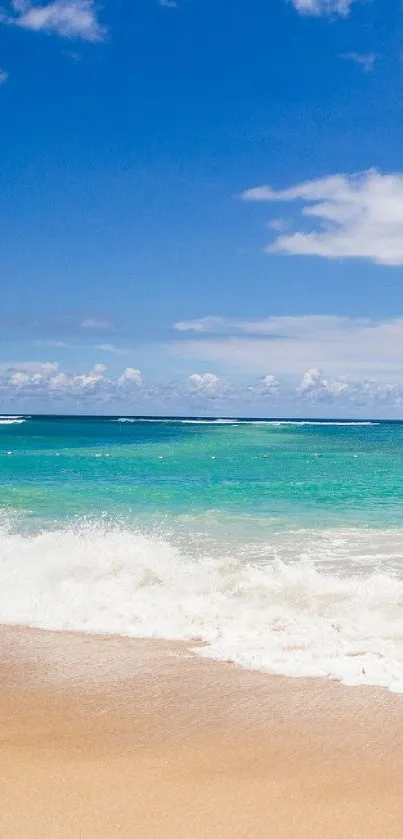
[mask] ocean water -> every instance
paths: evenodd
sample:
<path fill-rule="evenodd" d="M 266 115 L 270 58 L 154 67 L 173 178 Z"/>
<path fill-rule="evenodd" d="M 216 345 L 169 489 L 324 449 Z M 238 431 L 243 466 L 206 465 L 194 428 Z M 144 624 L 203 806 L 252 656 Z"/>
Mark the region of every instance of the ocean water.
<path fill-rule="evenodd" d="M 0 622 L 55 629 L 186 640 L 200 655 L 231 660 L 247 667 L 292 676 L 321 676 L 352 684 L 378 685 L 403 693 L 403 423 L 369 422 L 206 420 L 1 416 L 0 421 Z"/>

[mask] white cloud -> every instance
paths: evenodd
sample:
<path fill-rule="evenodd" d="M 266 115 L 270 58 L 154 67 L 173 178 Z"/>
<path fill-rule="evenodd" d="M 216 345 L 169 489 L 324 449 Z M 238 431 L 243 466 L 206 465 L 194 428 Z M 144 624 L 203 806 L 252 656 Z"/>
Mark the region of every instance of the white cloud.
<path fill-rule="evenodd" d="M 34 341 L 34 345 L 40 347 L 46 347 L 63 348 L 67 348 L 70 346 L 66 342 L 59 340 L 45 339 L 47 340 L 38 340 Z"/>
<path fill-rule="evenodd" d="M 211 316 L 201 318 L 178 322 L 174 324 L 174 329 L 180 332 L 192 332 L 199 333 L 210 332 L 208 333 L 220 332 L 225 319 L 221 317 Z"/>
<path fill-rule="evenodd" d="M 178 3 L 173 0 L 159 0 L 159 4 L 163 7 L 170 8 L 176 8 L 178 7 Z"/>
<path fill-rule="evenodd" d="M 204 413 L 233 416 L 296 415 L 368 416 L 372 415 L 401 416 L 403 411 L 403 381 L 390 380 L 382 381 L 373 376 L 362 379 L 325 375 L 316 367 L 304 371 L 301 380 L 296 386 L 286 381 L 280 382 L 271 373 L 250 384 L 236 385 L 213 373 L 193 374 L 184 385 L 176 384 L 154 385 L 145 384 L 138 368 L 128 368 L 117 378 L 108 377 L 105 365 L 97 364 L 89 372 L 73 373 L 62 369 L 55 363 L 21 363 L 0 368 L 0 393 L 4 410 L 22 411 L 29 405 L 28 412 L 36 410 L 72 410 L 81 409 L 86 412 L 104 411 L 114 413 L 113 409 L 152 414 Z"/>
<path fill-rule="evenodd" d="M 269 227 L 273 230 L 280 233 L 284 232 L 288 229 L 289 225 L 286 219 L 282 218 L 275 218 L 269 222 Z"/>
<path fill-rule="evenodd" d="M 88 318 L 83 320 L 80 325 L 82 329 L 88 330 L 101 331 L 108 331 L 114 328 L 113 324 L 106 320 L 95 318 Z"/>
<path fill-rule="evenodd" d="M 298 12 L 302 14 L 319 16 L 322 15 L 335 15 L 346 16 L 349 14 L 353 1 L 354 0 L 290 0 Z"/>
<path fill-rule="evenodd" d="M 217 393 L 221 384 L 220 378 L 214 374 L 208 373 L 203 374 L 192 374 L 188 379 L 190 389 L 198 392 L 209 393 Z"/>
<path fill-rule="evenodd" d="M 17 371 L 18 370 L 27 371 L 31 373 L 41 372 L 55 372 L 59 369 L 59 364 L 54 362 L 21 361 L 16 362 L 11 362 L 7 364 L 3 363 L 0 364 L 0 375 L 4 375 L 7 370 Z"/>
<path fill-rule="evenodd" d="M 105 31 L 98 21 L 94 0 L 57 0 L 44 4 L 39 4 L 30 0 L 12 0 L 14 14 L 6 18 L 7 23 L 37 32 L 54 33 L 67 38 L 76 38 L 89 41 L 99 41 L 104 37 Z"/>
<path fill-rule="evenodd" d="M 210 364 L 226 376 L 230 370 L 243 374 L 264 375 L 266 369 L 271 369 L 276 376 L 301 376 L 305 370 L 319 366 L 324 366 L 331 376 L 352 376 L 360 378 L 370 375 L 385 379 L 391 377 L 403 379 L 403 318 L 376 321 L 364 318 L 353 318 L 323 315 L 271 317 L 255 321 L 207 317 L 181 324 L 181 332 L 187 330 L 190 336 L 173 342 L 167 346 L 167 351 L 186 360 L 192 359 L 199 364 Z"/>
<path fill-rule="evenodd" d="M 261 377 L 257 384 L 253 389 L 258 393 L 262 395 L 273 395 L 278 393 L 280 385 L 278 381 L 274 375 L 269 374 Z"/>
<path fill-rule="evenodd" d="M 122 375 L 118 378 L 118 385 L 123 386 L 142 385 L 142 375 L 139 369 L 135 368 L 126 368 Z"/>
<path fill-rule="evenodd" d="M 94 346 L 94 349 L 99 350 L 103 352 L 119 355 L 126 355 L 131 352 L 127 349 L 118 347 L 113 344 L 102 344 Z"/>
<path fill-rule="evenodd" d="M 382 411 L 388 416 L 396 410 L 399 417 L 403 408 L 403 382 L 381 382 L 376 379 L 369 379 L 361 381 L 346 379 L 342 380 L 325 378 L 320 370 L 314 368 L 305 372 L 296 390 L 297 399 L 309 404 L 310 408 L 321 404 L 343 408 L 350 414 L 364 411 L 367 417 L 374 409 L 377 415 Z"/>
<path fill-rule="evenodd" d="M 346 381 L 330 380 L 322 377 L 321 371 L 315 368 L 312 368 L 305 372 L 296 390 L 297 395 L 305 397 L 308 396 L 319 398 L 328 397 L 339 397 L 348 392 L 350 387 Z"/>
<path fill-rule="evenodd" d="M 23 363 L 0 367 L 0 392 L 15 396 L 19 395 L 25 397 L 73 397 L 81 399 L 91 397 L 101 401 L 109 401 L 113 398 L 118 399 L 127 394 L 127 386 L 131 384 L 142 385 L 142 379 L 140 371 L 133 368 L 127 368 L 121 376 L 116 379 L 110 378 L 106 375 L 107 368 L 101 364 L 96 364 L 88 373 L 73 373 L 61 370 L 59 364 L 48 362 L 43 363 Z"/>
<path fill-rule="evenodd" d="M 61 340 L 45 339 L 41 339 L 33 342 L 34 345 L 38 347 L 50 347 L 63 349 L 88 350 L 88 344 L 70 344 Z M 93 345 L 92 349 L 102 352 L 117 355 L 129 355 L 131 351 L 126 348 L 119 347 L 114 344 L 106 343 Z M 100 332 L 101 328 L 101 326 L 86 327 L 96 329 Z M 106 328 L 106 321 L 105 324 L 103 328 Z"/>
<path fill-rule="evenodd" d="M 304 373 L 302 380 L 297 387 L 297 392 L 301 394 L 301 395 L 312 392 L 312 390 L 316 389 L 321 375 L 319 370 L 315 368 L 312 368 Z"/>
<path fill-rule="evenodd" d="M 369 53 L 367 54 L 354 52 L 350 52 L 341 55 L 340 57 L 344 59 L 352 62 L 356 64 L 362 68 L 364 72 L 373 72 L 375 63 L 377 57 L 375 53 Z"/>
<path fill-rule="evenodd" d="M 352 319 L 329 315 L 299 315 L 295 316 L 272 316 L 258 320 L 245 320 L 213 316 L 204 317 L 175 324 L 174 328 L 182 332 L 194 332 L 200 334 L 225 334 L 229 335 L 240 334 L 259 336 L 270 336 L 277 338 L 289 336 L 293 337 L 308 338 L 315 334 L 322 333 L 328 336 L 329 330 L 336 329 L 353 329 L 359 325 L 372 323 L 368 319 L 362 318 Z"/>
<path fill-rule="evenodd" d="M 9 75 L 8 72 L 0 68 L 0 86 L 6 83 L 7 80 Z"/>
<path fill-rule="evenodd" d="M 267 185 L 247 190 L 241 197 L 246 201 L 289 202 L 301 201 L 305 203 L 302 212 L 304 219 L 318 219 L 320 228 L 309 232 L 301 231 L 288 235 L 280 235 L 266 250 L 271 253 L 282 253 L 296 255 L 314 255 L 334 259 L 361 258 L 385 265 L 403 265 L 403 173 L 386 175 L 372 169 L 355 175 L 336 175 L 302 183 L 288 189 L 276 191 Z"/>

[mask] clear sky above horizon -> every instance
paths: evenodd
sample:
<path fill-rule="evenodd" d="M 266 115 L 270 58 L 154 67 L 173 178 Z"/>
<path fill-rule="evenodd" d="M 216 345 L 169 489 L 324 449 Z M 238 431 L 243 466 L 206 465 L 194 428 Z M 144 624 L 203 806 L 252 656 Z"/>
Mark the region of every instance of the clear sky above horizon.
<path fill-rule="evenodd" d="M 0 412 L 71 410 L 126 413 L 192 413 L 403 416 L 403 7 L 400 0 L 135 0 L 95 3 L 90 0 L 16 1 L 4 3 L 0 26 L 1 203 Z"/>

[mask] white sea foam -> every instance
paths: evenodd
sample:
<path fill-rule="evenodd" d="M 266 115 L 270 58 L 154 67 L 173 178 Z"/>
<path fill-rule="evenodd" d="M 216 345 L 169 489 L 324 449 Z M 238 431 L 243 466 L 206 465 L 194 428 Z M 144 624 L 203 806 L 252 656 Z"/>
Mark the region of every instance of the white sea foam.
<path fill-rule="evenodd" d="M 372 421 L 329 421 L 325 420 L 321 421 L 309 420 L 255 420 L 246 422 L 256 425 L 265 425 L 281 427 L 282 426 L 294 426 L 298 427 L 311 426 L 328 427 L 326 426 L 345 427 L 355 426 L 359 427 L 376 426 L 380 424 Z"/>
<path fill-rule="evenodd" d="M 0 415 L 0 425 L 4 425 L 21 424 L 26 422 L 26 417 L 18 416 Z"/>
<path fill-rule="evenodd" d="M 117 419 L 112 420 L 113 422 L 126 423 L 174 423 L 196 425 L 237 425 L 240 421 L 236 419 L 223 419 L 219 418 L 215 419 L 193 419 L 171 418 L 130 418 L 122 417 Z"/>
<path fill-rule="evenodd" d="M 403 617 L 402 532 L 373 534 L 369 531 L 300 532 L 274 537 L 247 561 L 246 548 L 221 555 L 203 552 L 193 556 L 158 537 L 124 529 L 106 529 L 99 524 L 44 532 L 36 536 L 17 535 L 3 527 L 0 531 L 0 622 L 56 629 L 173 639 L 202 640 L 207 646 L 196 651 L 201 655 L 234 661 L 246 667 L 293 676 L 322 676 L 335 678 L 347 684 L 379 685 L 403 693 Z"/>
<path fill-rule="evenodd" d="M 277 420 L 273 419 L 269 420 L 259 419 L 251 420 L 232 418 L 199 419 L 185 418 L 130 418 L 122 417 L 111 421 L 122 423 L 178 423 L 188 425 L 227 425 L 231 426 L 240 425 L 261 425 L 277 427 L 288 426 L 300 427 L 309 426 L 328 427 L 326 426 L 345 427 L 355 426 L 359 427 L 376 426 L 380 424 L 374 421 L 338 420 Z"/>
<path fill-rule="evenodd" d="M 234 419 L 219 419 L 207 420 L 209 419 L 184 419 L 180 420 L 180 424 L 195 425 L 227 425 L 234 426 L 240 424 L 238 420 Z"/>
<path fill-rule="evenodd" d="M 132 418 L 121 417 L 116 420 L 112 420 L 113 422 L 126 423 L 135 423 L 139 420 Z"/>

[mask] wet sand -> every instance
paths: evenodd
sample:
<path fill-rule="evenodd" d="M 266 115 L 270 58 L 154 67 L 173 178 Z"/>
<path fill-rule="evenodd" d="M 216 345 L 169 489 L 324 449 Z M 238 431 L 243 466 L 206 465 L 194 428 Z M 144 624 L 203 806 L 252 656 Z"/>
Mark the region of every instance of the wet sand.
<path fill-rule="evenodd" d="M 403 837 L 403 697 L 365 688 L 345 688 L 334 682 L 286 679 L 245 671 L 228 664 L 211 662 L 192 655 L 184 645 L 42 632 L 16 628 L 0 628 L 0 836 L 4 839 L 104 839 L 123 837 L 146 839 L 302 839 Z"/>

